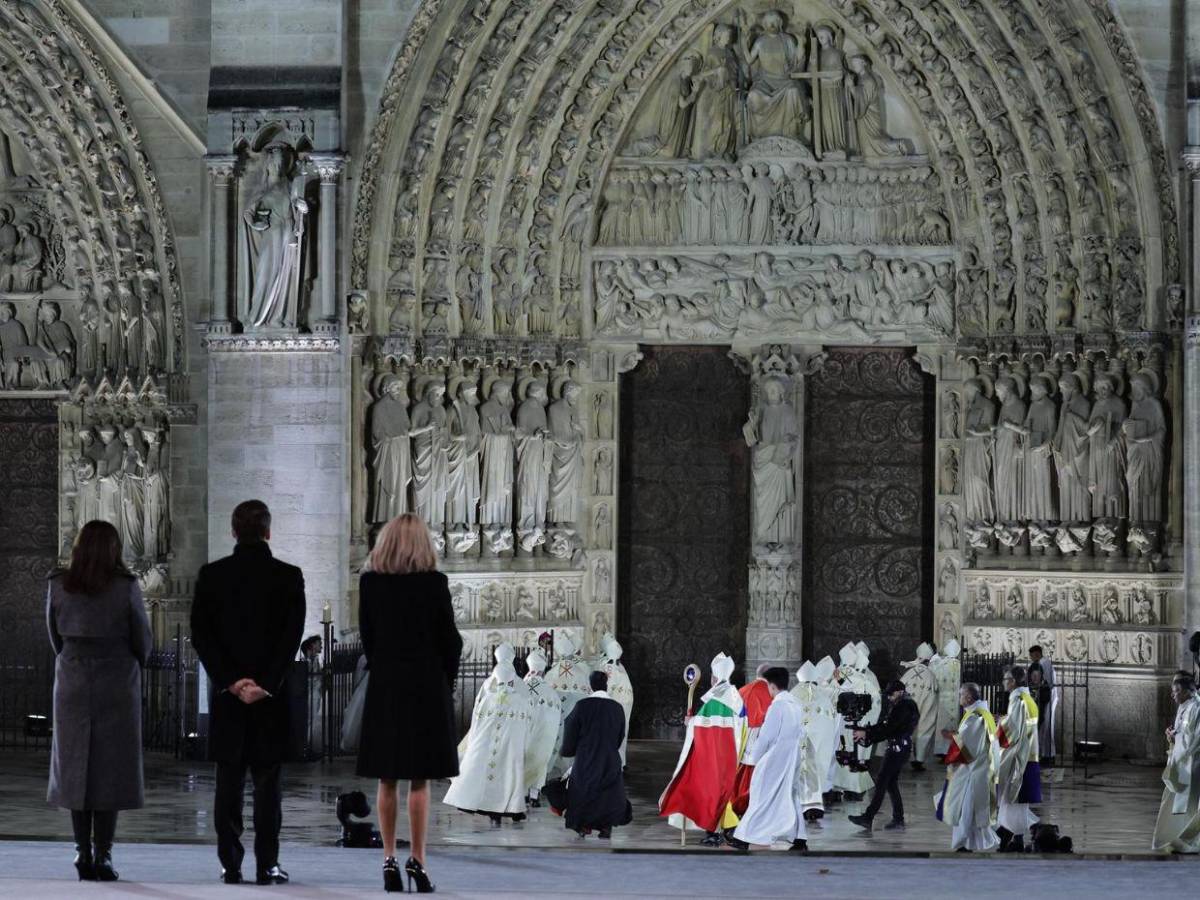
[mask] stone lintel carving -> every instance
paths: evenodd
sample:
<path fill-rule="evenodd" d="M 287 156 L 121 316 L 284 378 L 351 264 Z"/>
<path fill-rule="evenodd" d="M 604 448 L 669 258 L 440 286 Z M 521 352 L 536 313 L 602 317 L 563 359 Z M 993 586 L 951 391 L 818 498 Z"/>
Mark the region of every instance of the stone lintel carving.
<path fill-rule="evenodd" d="M 211 352 L 299 352 L 303 353 L 320 352 L 337 352 L 340 347 L 340 337 L 331 335 L 282 334 L 274 335 L 261 333 L 255 334 L 222 334 L 209 332 L 202 339 L 204 346 Z"/>
<path fill-rule="evenodd" d="M 583 572 L 569 572 L 524 573 L 520 572 L 460 573 L 450 570 L 448 574 L 455 619 L 459 627 L 481 626 L 485 627 L 512 626 L 548 628 L 565 625 L 577 625 L 583 622 Z"/>

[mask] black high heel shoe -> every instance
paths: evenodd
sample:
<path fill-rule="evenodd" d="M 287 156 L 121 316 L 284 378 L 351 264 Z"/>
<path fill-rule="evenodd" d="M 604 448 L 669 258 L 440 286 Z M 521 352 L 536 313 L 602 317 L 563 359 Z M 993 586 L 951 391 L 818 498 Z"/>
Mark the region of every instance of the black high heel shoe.
<path fill-rule="evenodd" d="M 82 846 L 77 845 L 75 859 L 73 864 L 77 871 L 79 880 L 95 881 L 96 877 L 91 848 L 90 846 Z"/>
<path fill-rule="evenodd" d="M 114 882 L 119 880 L 119 875 L 112 866 L 111 848 L 97 848 L 95 854 L 95 880 L 102 882 Z"/>
<path fill-rule="evenodd" d="M 404 892 L 404 887 L 399 864 L 397 860 L 393 857 L 388 857 L 383 864 L 383 874 L 384 888 L 385 892 Z"/>
<path fill-rule="evenodd" d="M 434 893 L 435 889 L 423 867 L 415 858 L 410 857 L 406 863 L 405 868 L 408 878 L 409 891 L 414 892 L 413 884 L 416 883 L 415 893 Z"/>

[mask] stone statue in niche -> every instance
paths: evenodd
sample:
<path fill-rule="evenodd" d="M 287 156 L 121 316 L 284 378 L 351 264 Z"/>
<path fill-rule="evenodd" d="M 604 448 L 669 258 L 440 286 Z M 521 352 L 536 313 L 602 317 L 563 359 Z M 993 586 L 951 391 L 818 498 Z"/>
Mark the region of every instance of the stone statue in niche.
<path fill-rule="evenodd" d="M 773 136 L 787 137 L 799 141 L 804 139 L 807 118 L 802 88 L 791 76 L 803 70 L 804 52 L 799 40 L 786 30 L 783 14 L 773 10 L 762 14 L 759 22 L 761 30 L 750 46 L 743 49 L 746 67 L 749 71 L 749 86 L 745 100 L 747 129 L 747 141 Z"/>
<path fill-rule="evenodd" d="M 613 436 L 613 417 L 612 398 L 610 393 L 606 391 L 598 391 L 593 398 L 593 408 L 595 424 L 595 437 L 600 440 L 611 440 Z"/>
<path fill-rule="evenodd" d="M 1026 619 L 1026 608 L 1023 593 L 1018 585 L 1013 585 L 1009 590 L 1006 597 L 1005 617 L 1011 619 Z"/>
<path fill-rule="evenodd" d="M 503 593 L 499 584 L 493 582 L 485 586 L 480 593 L 481 615 L 484 621 L 491 622 L 503 621 L 506 617 Z"/>
<path fill-rule="evenodd" d="M 945 447 L 942 452 L 941 487 L 942 494 L 954 495 L 958 493 L 959 487 L 959 465 L 957 449 L 953 447 Z"/>
<path fill-rule="evenodd" d="M 1144 665 L 1149 665 L 1153 660 L 1153 639 L 1148 634 L 1137 634 L 1133 640 L 1131 649 L 1134 660 L 1138 663 Z"/>
<path fill-rule="evenodd" d="M 29 356 L 29 344 L 27 331 L 22 323 L 17 319 L 15 306 L 10 302 L 0 303 L 0 371 L 2 371 L 4 387 L 15 389 L 20 387 L 22 364 Z"/>
<path fill-rule="evenodd" d="M 377 523 L 386 522 L 409 511 L 408 490 L 412 479 L 411 426 L 407 408 L 406 386 L 403 378 L 390 374 L 381 379 L 381 397 L 372 404 L 369 413 L 373 455 L 373 499 L 371 521 Z"/>
<path fill-rule="evenodd" d="M 594 568 L 593 587 L 593 602 L 607 602 L 611 595 L 611 573 L 610 564 L 607 557 L 597 558 Z"/>
<path fill-rule="evenodd" d="M 988 584 L 981 584 L 978 588 L 974 608 L 974 618 L 979 619 L 986 619 L 995 617 L 996 613 L 996 607 Z"/>
<path fill-rule="evenodd" d="M 769 377 L 761 385 L 761 401 L 751 412 L 743 431 L 746 442 L 752 449 L 753 460 L 752 469 L 754 492 L 754 541 L 759 544 L 773 546 L 790 544 L 794 538 L 795 498 L 794 460 L 799 430 L 796 415 L 788 399 L 788 386 L 779 378 Z"/>
<path fill-rule="evenodd" d="M 480 409 L 480 422 L 482 437 L 481 520 L 485 526 L 502 526 L 506 531 L 512 522 L 513 462 L 513 436 L 515 429 L 512 417 L 512 386 L 510 381 L 499 377 L 491 382 L 489 396 Z"/>
<path fill-rule="evenodd" d="M 524 395 L 515 415 L 517 468 L 516 477 L 516 522 L 522 549 L 528 552 L 544 541 L 545 519 L 548 501 L 551 445 L 546 441 L 549 436 L 546 408 L 546 388 L 542 381 L 527 376 L 517 390 Z"/>
<path fill-rule="evenodd" d="M 1090 608 L 1088 599 L 1084 588 L 1077 586 L 1071 590 L 1068 614 L 1068 620 L 1072 622 L 1081 622 L 1090 620 Z"/>
<path fill-rule="evenodd" d="M 1108 587 L 1102 599 L 1100 611 L 1100 623 L 1106 625 L 1112 625 L 1121 624 L 1124 620 L 1124 616 L 1121 610 L 1119 597 L 1115 587 Z"/>
<path fill-rule="evenodd" d="M 144 458 L 140 442 L 140 436 L 135 428 L 131 426 L 121 429 L 121 439 L 124 444 L 120 488 L 121 532 L 126 558 L 139 559 L 145 555 L 145 505 Z"/>
<path fill-rule="evenodd" d="M 10 206 L 0 206 L 0 292 L 8 292 L 13 290 L 12 277 L 12 264 L 18 241 L 18 234 L 17 227 L 14 223 L 14 211 Z M 0 141 L 7 143 L 7 136 L 0 134 Z"/>
<path fill-rule="evenodd" d="M 69 325 L 62 321 L 59 304 L 45 301 L 38 308 L 37 317 L 36 346 L 40 353 L 35 359 L 36 380 L 40 386 L 51 388 L 65 387 L 75 373 L 76 343 Z"/>
<path fill-rule="evenodd" d="M 1003 376 L 996 381 L 996 394 L 1001 403 L 994 439 L 994 479 L 996 515 L 1000 522 L 1013 522 L 1024 518 L 1024 480 L 1025 446 L 1023 438 L 1023 426 L 1026 416 L 1026 405 L 1020 394 L 1017 378 L 1013 376 Z"/>
<path fill-rule="evenodd" d="M 855 55 L 847 60 L 848 73 L 845 77 L 845 90 L 848 120 L 850 124 L 850 149 L 852 153 L 868 158 L 904 156 L 912 153 L 912 146 L 908 141 L 891 137 L 886 132 L 883 121 L 883 93 L 881 80 L 874 72 L 870 59 L 862 55 Z"/>
<path fill-rule="evenodd" d="M 989 630 L 982 628 L 976 628 L 972 634 L 972 649 L 978 653 L 991 653 L 993 642 L 993 635 Z"/>
<path fill-rule="evenodd" d="M 444 405 L 445 386 L 440 380 L 430 379 L 425 383 L 421 400 L 414 406 L 411 414 L 413 510 L 429 527 L 437 542 L 445 521 L 447 490 L 447 466 L 448 442 L 447 412 Z"/>
<path fill-rule="evenodd" d="M 1120 654 L 1120 639 L 1119 634 L 1112 632 L 1106 632 L 1101 635 L 1100 655 L 1103 662 L 1111 664 L 1117 660 Z"/>
<path fill-rule="evenodd" d="M 610 447 L 602 447 L 597 450 L 593 465 L 593 494 L 600 496 L 612 494 L 613 482 L 613 454 Z"/>
<path fill-rule="evenodd" d="M 245 316 L 243 324 L 248 330 L 295 327 L 297 321 L 305 243 L 305 221 L 309 206 L 303 195 L 305 177 L 298 169 L 293 148 L 286 143 L 276 142 L 265 146 L 263 182 L 251 195 L 242 212 L 242 233 L 248 270 L 245 274 Z"/>
<path fill-rule="evenodd" d="M 1024 440 L 1024 494 L 1023 513 L 1026 518 L 1042 522 L 1058 519 L 1054 495 L 1052 443 L 1058 428 L 1058 412 L 1051 395 L 1053 391 L 1053 380 L 1045 374 L 1036 374 L 1030 381 L 1031 401 L 1022 426 L 1022 436 Z"/>
<path fill-rule="evenodd" d="M 1157 625 L 1157 616 L 1154 609 L 1154 604 L 1147 589 L 1143 587 L 1136 590 L 1133 606 L 1133 623 L 1140 625 Z"/>
<path fill-rule="evenodd" d="M 124 456 L 124 444 L 116 439 L 117 429 L 112 423 L 103 423 L 98 429 L 102 450 L 102 454 L 98 468 L 99 492 L 99 518 L 109 522 L 121 532 L 123 520 L 122 515 L 121 484 L 123 476 Z"/>
<path fill-rule="evenodd" d="M 12 254 L 11 273 L 12 290 L 16 292 L 34 293 L 41 290 L 45 279 L 47 250 L 45 240 L 36 232 L 36 227 L 31 221 L 17 225 L 18 240 Z"/>
<path fill-rule="evenodd" d="M 449 442 L 447 452 L 447 483 L 446 520 L 453 531 L 472 529 L 478 522 L 478 506 L 481 494 L 480 473 L 480 459 L 482 447 L 482 435 L 478 408 L 478 385 L 473 379 L 460 377 L 451 380 L 452 403 L 448 410 Z"/>
<path fill-rule="evenodd" d="M 75 508 L 77 529 L 87 522 L 99 518 L 99 484 L 97 478 L 98 466 L 104 448 L 96 443 L 94 430 L 85 427 L 80 430 L 78 436 L 81 447 L 73 465 L 76 484 L 76 501 Z"/>
<path fill-rule="evenodd" d="M 1087 637 L 1083 632 L 1077 631 L 1072 631 L 1067 636 L 1065 646 L 1066 655 L 1069 660 L 1079 662 L 1087 659 L 1088 653 Z"/>
<path fill-rule="evenodd" d="M 1058 484 L 1059 516 L 1063 522 L 1083 522 L 1091 519 L 1091 499 L 1089 491 L 1089 456 L 1088 425 L 1090 417 L 1090 407 L 1079 374 L 1066 372 L 1058 381 L 1062 397 L 1057 427 L 1052 445 Z"/>
<path fill-rule="evenodd" d="M 612 632 L 611 620 L 607 611 L 602 609 L 596 612 L 592 623 L 591 632 L 592 645 L 597 648 L 602 648 L 604 636 Z"/>
<path fill-rule="evenodd" d="M 517 620 L 530 621 L 537 620 L 540 616 L 537 600 L 527 586 L 523 585 L 517 588 L 516 599 L 516 611 L 515 616 Z"/>
<path fill-rule="evenodd" d="M 612 522 L 610 509 L 607 503 L 600 503 L 596 508 L 593 520 L 593 530 L 596 546 L 603 549 L 611 549 L 612 539 Z"/>
<path fill-rule="evenodd" d="M 1162 482 L 1165 460 L 1166 423 L 1161 402 L 1156 395 L 1156 377 L 1150 371 L 1141 371 L 1132 376 L 1130 382 L 1132 401 L 1129 416 L 1122 425 L 1127 449 L 1127 465 L 1126 476 L 1129 500 L 1128 514 L 1131 522 L 1157 522 L 1162 520 Z"/>
<path fill-rule="evenodd" d="M 715 158 L 732 159 L 738 145 L 739 94 L 742 82 L 742 67 L 735 45 L 733 26 L 718 23 L 713 26 L 711 46 L 695 78 L 699 86 L 699 94 L 695 102 L 693 132 L 690 158 L 699 160 Z"/>
<path fill-rule="evenodd" d="M 959 522 L 953 504 L 947 503 L 943 505 L 939 525 L 939 548 L 943 550 L 957 550 L 959 545 Z"/>
<path fill-rule="evenodd" d="M 960 423 L 961 405 L 958 393 L 951 390 L 944 393 L 942 399 L 941 437 L 948 439 L 955 439 L 959 437 L 960 431 Z"/>
<path fill-rule="evenodd" d="M 1013 628 L 1005 629 L 1002 642 L 1001 651 L 1017 657 L 1024 655 L 1024 646 L 1022 634 L 1019 629 Z"/>
<path fill-rule="evenodd" d="M 957 624 L 953 615 L 950 611 L 945 611 L 942 615 L 939 628 L 940 632 L 940 641 L 943 645 L 949 642 L 950 639 L 957 637 Z"/>
<path fill-rule="evenodd" d="M 942 562 L 938 582 L 938 602 L 944 604 L 957 602 L 958 595 L 957 588 L 957 570 L 953 558 L 945 557 Z"/>
<path fill-rule="evenodd" d="M 166 470 L 168 462 L 166 445 L 161 441 L 162 433 L 152 424 L 142 425 L 142 436 L 145 444 L 144 487 L 145 516 L 144 523 L 144 551 L 147 556 L 155 559 L 164 557 L 170 550 L 169 485 Z"/>
<path fill-rule="evenodd" d="M 450 592 L 454 619 L 457 624 L 461 624 L 467 622 L 471 616 L 468 607 L 469 598 L 466 595 L 466 588 L 460 583 L 450 585 Z"/>
<path fill-rule="evenodd" d="M 984 382 L 978 378 L 970 378 L 964 384 L 964 397 L 966 409 L 963 451 L 962 480 L 966 520 L 972 523 L 994 521 L 995 515 L 991 482 L 991 446 L 996 416 L 995 406 L 987 394 Z"/>
<path fill-rule="evenodd" d="M 1036 619 L 1045 621 L 1052 620 L 1057 617 L 1058 609 L 1058 596 L 1057 592 L 1051 589 L 1044 589 L 1039 597 L 1036 612 Z"/>
<path fill-rule="evenodd" d="M 1089 440 L 1089 489 L 1092 495 L 1092 515 L 1096 518 L 1124 518 L 1127 509 L 1125 483 L 1125 446 L 1122 440 L 1122 427 L 1126 417 L 1126 408 L 1123 400 L 1115 395 L 1115 379 L 1107 373 L 1100 373 L 1095 380 L 1096 399 L 1092 409 L 1087 432 Z"/>
<path fill-rule="evenodd" d="M 583 454 L 584 432 L 578 409 L 578 399 L 582 391 L 578 383 L 566 378 L 560 378 L 557 387 L 558 398 L 550 406 L 547 412 L 548 427 L 551 446 L 551 462 L 548 497 L 548 520 L 559 525 L 572 524 L 578 521 L 578 508 L 583 486 Z"/>

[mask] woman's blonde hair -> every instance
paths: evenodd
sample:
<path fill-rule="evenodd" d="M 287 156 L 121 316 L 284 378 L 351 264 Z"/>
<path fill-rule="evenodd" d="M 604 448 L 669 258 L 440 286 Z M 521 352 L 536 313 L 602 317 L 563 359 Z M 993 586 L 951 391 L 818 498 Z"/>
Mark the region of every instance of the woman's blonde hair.
<path fill-rule="evenodd" d="M 404 574 L 436 571 L 437 557 L 428 528 L 421 518 L 408 512 L 391 520 L 382 528 L 368 559 L 369 571 L 388 574 Z"/>

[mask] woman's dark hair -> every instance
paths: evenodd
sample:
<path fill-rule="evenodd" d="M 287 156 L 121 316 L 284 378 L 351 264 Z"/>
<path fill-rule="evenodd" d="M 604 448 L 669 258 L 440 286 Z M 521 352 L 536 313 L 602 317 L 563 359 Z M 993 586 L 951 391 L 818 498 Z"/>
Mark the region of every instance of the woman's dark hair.
<path fill-rule="evenodd" d="M 78 594 L 95 594 L 103 591 L 116 576 L 130 575 L 122 560 L 122 546 L 120 537 L 114 526 L 103 520 L 93 520 L 84 524 L 74 540 L 70 564 L 63 579 L 63 586 L 68 592 Z"/>

